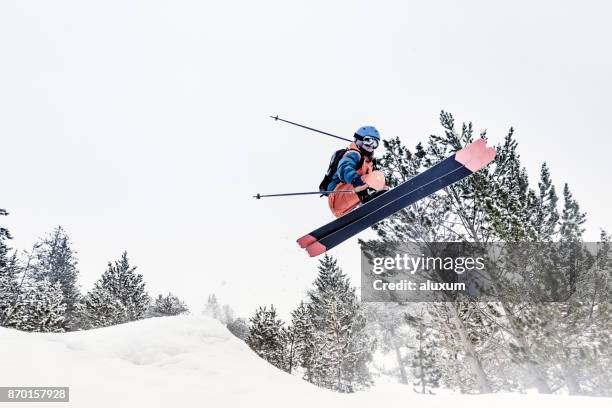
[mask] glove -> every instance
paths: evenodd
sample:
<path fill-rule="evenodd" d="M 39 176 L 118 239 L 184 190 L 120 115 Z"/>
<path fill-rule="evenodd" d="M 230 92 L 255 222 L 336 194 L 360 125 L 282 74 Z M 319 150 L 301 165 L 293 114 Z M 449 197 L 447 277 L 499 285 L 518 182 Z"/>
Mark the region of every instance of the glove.
<path fill-rule="evenodd" d="M 378 191 L 372 188 L 368 187 L 364 189 L 359 191 L 356 191 L 356 193 L 361 202 L 361 203 L 365 203 L 369 201 L 372 197 L 372 195 L 376 193 Z"/>
<path fill-rule="evenodd" d="M 359 185 L 355 187 L 354 186 L 354 190 L 357 194 L 358 193 L 365 191 L 369 188 L 370 188 L 368 184 L 364 183 L 364 184 Z"/>

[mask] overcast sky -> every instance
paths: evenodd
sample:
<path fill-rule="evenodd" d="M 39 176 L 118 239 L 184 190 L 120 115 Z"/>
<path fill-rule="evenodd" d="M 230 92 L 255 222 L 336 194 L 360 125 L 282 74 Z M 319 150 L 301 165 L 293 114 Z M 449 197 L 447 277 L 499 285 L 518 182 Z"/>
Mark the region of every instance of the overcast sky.
<path fill-rule="evenodd" d="M 13 246 L 24 249 L 59 224 L 67 230 L 79 255 L 83 291 L 89 290 L 110 261 L 126 250 L 147 281 L 151 294 L 173 291 L 198 311 L 211 291 L 244 315 L 250 315 L 257 305 L 275 303 L 285 315 L 298 303 L 315 277 L 317 263 L 295 244 L 295 239 L 332 219 L 324 199 L 315 196 L 254 201 L 253 193 L 316 190 L 332 151 L 345 146 L 341 142 L 270 120 L 267 115 L 274 114 L 350 137 L 360 125 L 375 125 L 385 137 L 399 136 L 410 146 L 441 130 L 437 119 L 442 109 L 452 112 L 458 121 L 473 121 L 477 130 L 486 129 L 492 142 L 500 142 L 509 127 L 514 125 L 524 164 L 535 178 L 542 160 L 548 162 L 558 188 L 567 181 L 589 218 L 587 238 L 596 239 L 602 227 L 612 231 L 610 174 L 612 66 L 610 15 L 612 7 L 608 1 L 280 1 L 43 1 L 3 0 L 0 4 L 0 206 L 12 214 L 1 221 L 14 234 Z M 359 252 L 355 239 L 331 251 L 358 285 Z"/>

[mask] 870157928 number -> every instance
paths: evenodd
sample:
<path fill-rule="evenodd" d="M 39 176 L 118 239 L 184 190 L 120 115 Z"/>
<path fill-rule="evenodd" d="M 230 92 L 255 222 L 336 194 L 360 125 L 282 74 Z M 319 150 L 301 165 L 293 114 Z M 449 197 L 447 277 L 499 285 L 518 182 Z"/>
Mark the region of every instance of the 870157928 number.
<path fill-rule="evenodd" d="M 0 402 L 69 402 L 69 387 L 0 387 Z"/>

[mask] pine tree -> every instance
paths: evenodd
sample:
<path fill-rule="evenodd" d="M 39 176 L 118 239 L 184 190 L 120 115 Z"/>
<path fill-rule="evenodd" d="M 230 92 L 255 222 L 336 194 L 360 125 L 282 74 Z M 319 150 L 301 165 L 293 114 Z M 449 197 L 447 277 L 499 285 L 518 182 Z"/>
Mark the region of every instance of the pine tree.
<path fill-rule="evenodd" d="M 109 262 L 107 269 L 91 291 L 85 297 L 79 309 L 81 324 L 88 328 L 101 327 L 118 324 L 141 319 L 145 317 L 150 303 L 150 298 L 146 291 L 142 275 L 135 272 L 136 267 L 130 266 L 126 251 L 119 260 L 113 263 Z"/>
<path fill-rule="evenodd" d="M 416 345 L 413 347 L 414 351 L 411 366 L 414 378 L 415 391 L 424 394 L 433 394 L 432 389 L 439 387 L 442 374 L 436 356 L 437 346 L 434 337 L 432 328 L 427 325 L 424 319 L 425 314 L 422 311 L 419 315 L 405 314 L 404 317 L 405 321 L 416 329 L 415 334 Z"/>
<path fill-rule="evenodd" d="M 19 295 L 19 286 L 17 280 L 17 268 L 16 255 L 9 255 L 10 247 L 4 242 L 12 238 L 8 230 L 0 225 L 0 325 L 8 325 L 8 315 L 11 311 L 16 299 Z M 7 216 L 8 214 L 5 209 L 0 209 L 0 216 Z"/>
<path fill-rule="evenodd" d="M 42 281 L 46 279 L 52 284 L 59 282 L 61 287 L 66 305 L 66 328 L 71 329 L 75 307 L 79 300 L 81 295 L 77 281 L 78 275 L 76 252 L 71 247 L 70 240 L 66 233 L 60 225 L 52 231 L 52 233 L 40 240 L 34 253 L 34 259 L 32 265 L 32 276 L 35 280 Z"/>
<path fill-rule="evenodd" d="M 47 281 L 38 282 L 33 280 L 30 276 L 32 255 L 28 253 L 26 265 L 21 267 L 15 251 L 11 256 L 5 241 L 12 238 L 7 228 L 0 227 L 0 325 L 26 331 L 61 331 L 61 326 L 63 319 L 59 314 L 63 313 L 64 307 L 62 303 L 62 297 L 56 293 L 56 288 Z M 0 215 L 9 215 L 5 210 L 0 209 Z"/>
<path fill-rule="evenodd" d="M 13 238 L 10 233 L 5 227 L 0 226 L 0 271 L 7 267 L 9 263 L 9 258 L 8 254 L 9 252 L 9 248 L 4 241 L 8 240 Z M 7 216 L 8 212 L 4 209 L 0 208 L 0 216 Z"/>
<path fill-rule="evenodd" d="M 77 308 L 78 314 L 79 328 L 88 329 L 111 326 L 128 322 L 127 309 L 118 297 L 113 294 L 109 288 L 102 286 L 99 281 L 94 287 L 82 300 Z"/>
<path fill-rule="evenodd" d="M 283 361 L 282 366 L 283 370 L 284 370 L 290 374 L 292 373 L 296 366 L 297 360 L 297 343 L 296 330 L 292 325 L 287 327 L 282 327 L 281 331 L 282 351 Z"/>
<path fill-rule="evenodd" d="M 555 188 L 552 182 L 550 171 L 545 163 L 543 162 L 540 173 L 540 180 L 538 184 L 539 189 L 539 193 L 536 204 L 534 225 L 537 232 L 537 240 L 545 242 L 551 241 L 554 238 L 559 220 L 559 215 L 557 207 L 558 203 L 558 199 Z"/>
<path fill-rule="evenodd" d="M 64 332 L 64 316 L 66 307 L 61 286 L 59 282 L 52 284 L 47 279 L 40 281 L 41 280 L 32 281 L 32 285 L 26 293 L 22 303 L 22 307 L 17 313 L 12 316 L 12 320 L 15 322 L 14 327 L 26 331 L 49 332 Z"/>
<path fill-rule="evenodd" d="M 582 226 L 586 220 L 586 214 L 581 212 L 578 202 L 574 199 L 572 194 L 570 191 L 568 184 L 565 184 L 563 193 L 564 197 L 564 206 L 561 218 L 560 233 L 560 242 L 579 242 L 582 240 L 582 236 L 584 232 L 584 228 Z"/>
<path fill-rule="evenodd" d="M 167 297 L 159 294 L 152 304 L 149 311 L 149 316 L 153 317 L 166 316 L 172 316 L 189 313 L 187 306 L 177 297 L 172 294 L 173 293 L 168 293 Z"/>
<path fill-rule="evenodd" d="M 284 360 L 284 342 L 282 336 L 284 322 L 277 317 L 276 310 L 272 304 L 269 309 L 266 306 L 258 308 L 255 314 L 250 320 L 250 327 L 249 334 L 245 341 L 259 356 L 280 369 L 285 369 Z"/>
<path fill-rule="evenodd" d="M 246 319 L 240 317 L 236 319 L 226 325 L 228 329 L 234 336 L 244 341 L 248 337 L 250 332 L 249 325 Z"/>
<path fill-rule="evenodd" d="M 315 356 L 310 369 L 313 382 L 320 386 L 342 392 L 352 392 L 356 389 L 370 385 L 371 379 L 366 365 L 371 360 L 370 347 L 370 341 L 365 330 L 366 322 L 364 314 L 358 301 L 355 292 L 348 279 L 337 265 L 337 261 L 326 254 L 320 263 L 318 276 L 314 283 L 314 288 L 308 292 L 308 307 L 314 329 L 314 338 L 315 348 L 324 351 Z"/>
<path fill-rule="evenodd" d="M 5 266 L 0 268 L 0 326 L 5 325 L 4 320 L 5 322 L 6 317 L 11 311 L 16 298 L 19 296 L 19 285 L 16 279 L 16 269 L 8 263 L 12 261 L 8 261 Z"/>
<path fill-rule="evenodd" d="M 296 360 L 296 365 L 304 369 L 304 379 L 310 382 L 314 382 L 313 373 L 313 366 L 318 354 L 317 346 L 315 335 L 314 319 L 309 308 L 306 303 L 302 301 L 296 309 L 292 313 L 291 325 L 294 331 Z"/>
<path fill-rule="evenodd" d="M 65 305 L 62 292 L 59 283 L 53 285 L 46 279 L 41 281 L 33 279 L 29 274 L 32 257 L 29 253 L 25 267 L 19 266 L 15 255 L 12 256 L 10 262 L 5 265 L 4 272 L 0 269 L 0 325 L 26 331 L 57 332 L 64 331 L 64 323 Z"/>
<path fill-rule="evenodd" d="M 532 220 L 534 216 L 533 204 L 536 200 L 535 192 L 529 188 L 529 183 L 527 171 L 522 165 L 518 151 L 518 144 L 514 135 L 514 129 L 511 127 L 502 145 L 497 148 L 497 154 L 494 168 L 490 174 L 490 178 L 484 186 L 485 200 L 485 205 L 476 209 L 484 215 L 485 227 L 483 231 L 491 232 L 492 237 L 503 241 L 516 242 L 534 240 L 536 233 Z M 475 178 L 471 177 L 464 184 L 473 184 L 484 180 L 480 177 Z"/>

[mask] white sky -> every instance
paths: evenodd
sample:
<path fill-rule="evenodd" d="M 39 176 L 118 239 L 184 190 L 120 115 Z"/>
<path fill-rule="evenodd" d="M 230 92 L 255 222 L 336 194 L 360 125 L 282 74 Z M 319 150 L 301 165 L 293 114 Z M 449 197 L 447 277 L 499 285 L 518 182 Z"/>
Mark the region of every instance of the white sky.
<path fill-rule="evenodd" d="M 12 213 L 2 221 L 16 237 L 12 245 L 25 250 L 34 240 L 60 223 L 68 232 L 79 254 L 82 288 L 87 291 L 112 259 L 116 259 L 125 248 L 146 279 L 151 294 L 171 290 L 198 311 L 211 291 L 246 316 L 259 304 L 275 303 L 285 315 L 297 304 L 316 275 L 316 262 L 295 244 L 295 239 L 332 219 L 325 202 L 315 196 L 254 201 L 252 194 L 316 189 L 332 152 L 345 144 L 267 118 L 273 114 L 350 137 L 359 126 L 373 124 L 387 137 L 399 136 L 411 146 L 440 130 L 437 117 L 441 108 L 452 112 L 458 121 L 472 120 L 478 130 L 486 128 L 493 143 L 502 140 L 509 125 L 516 128 L 524 163 L 534 177 L 546 159 L 559 189 L 566 180 L 589 217 L 587 238 L 596 239 L 600 226 L 612 231 L 612 222 L 607 211 L 612 195 L 607 178 L 612 173 L 610 108 L 612 55 L 609 51 L 611 4 L 605 1 L 335 1 L 64 1 L 3 0 L 0 4 L 0 206 Z M 358 285 L 359 254 L 356 239 L 331 251 Z"/>

